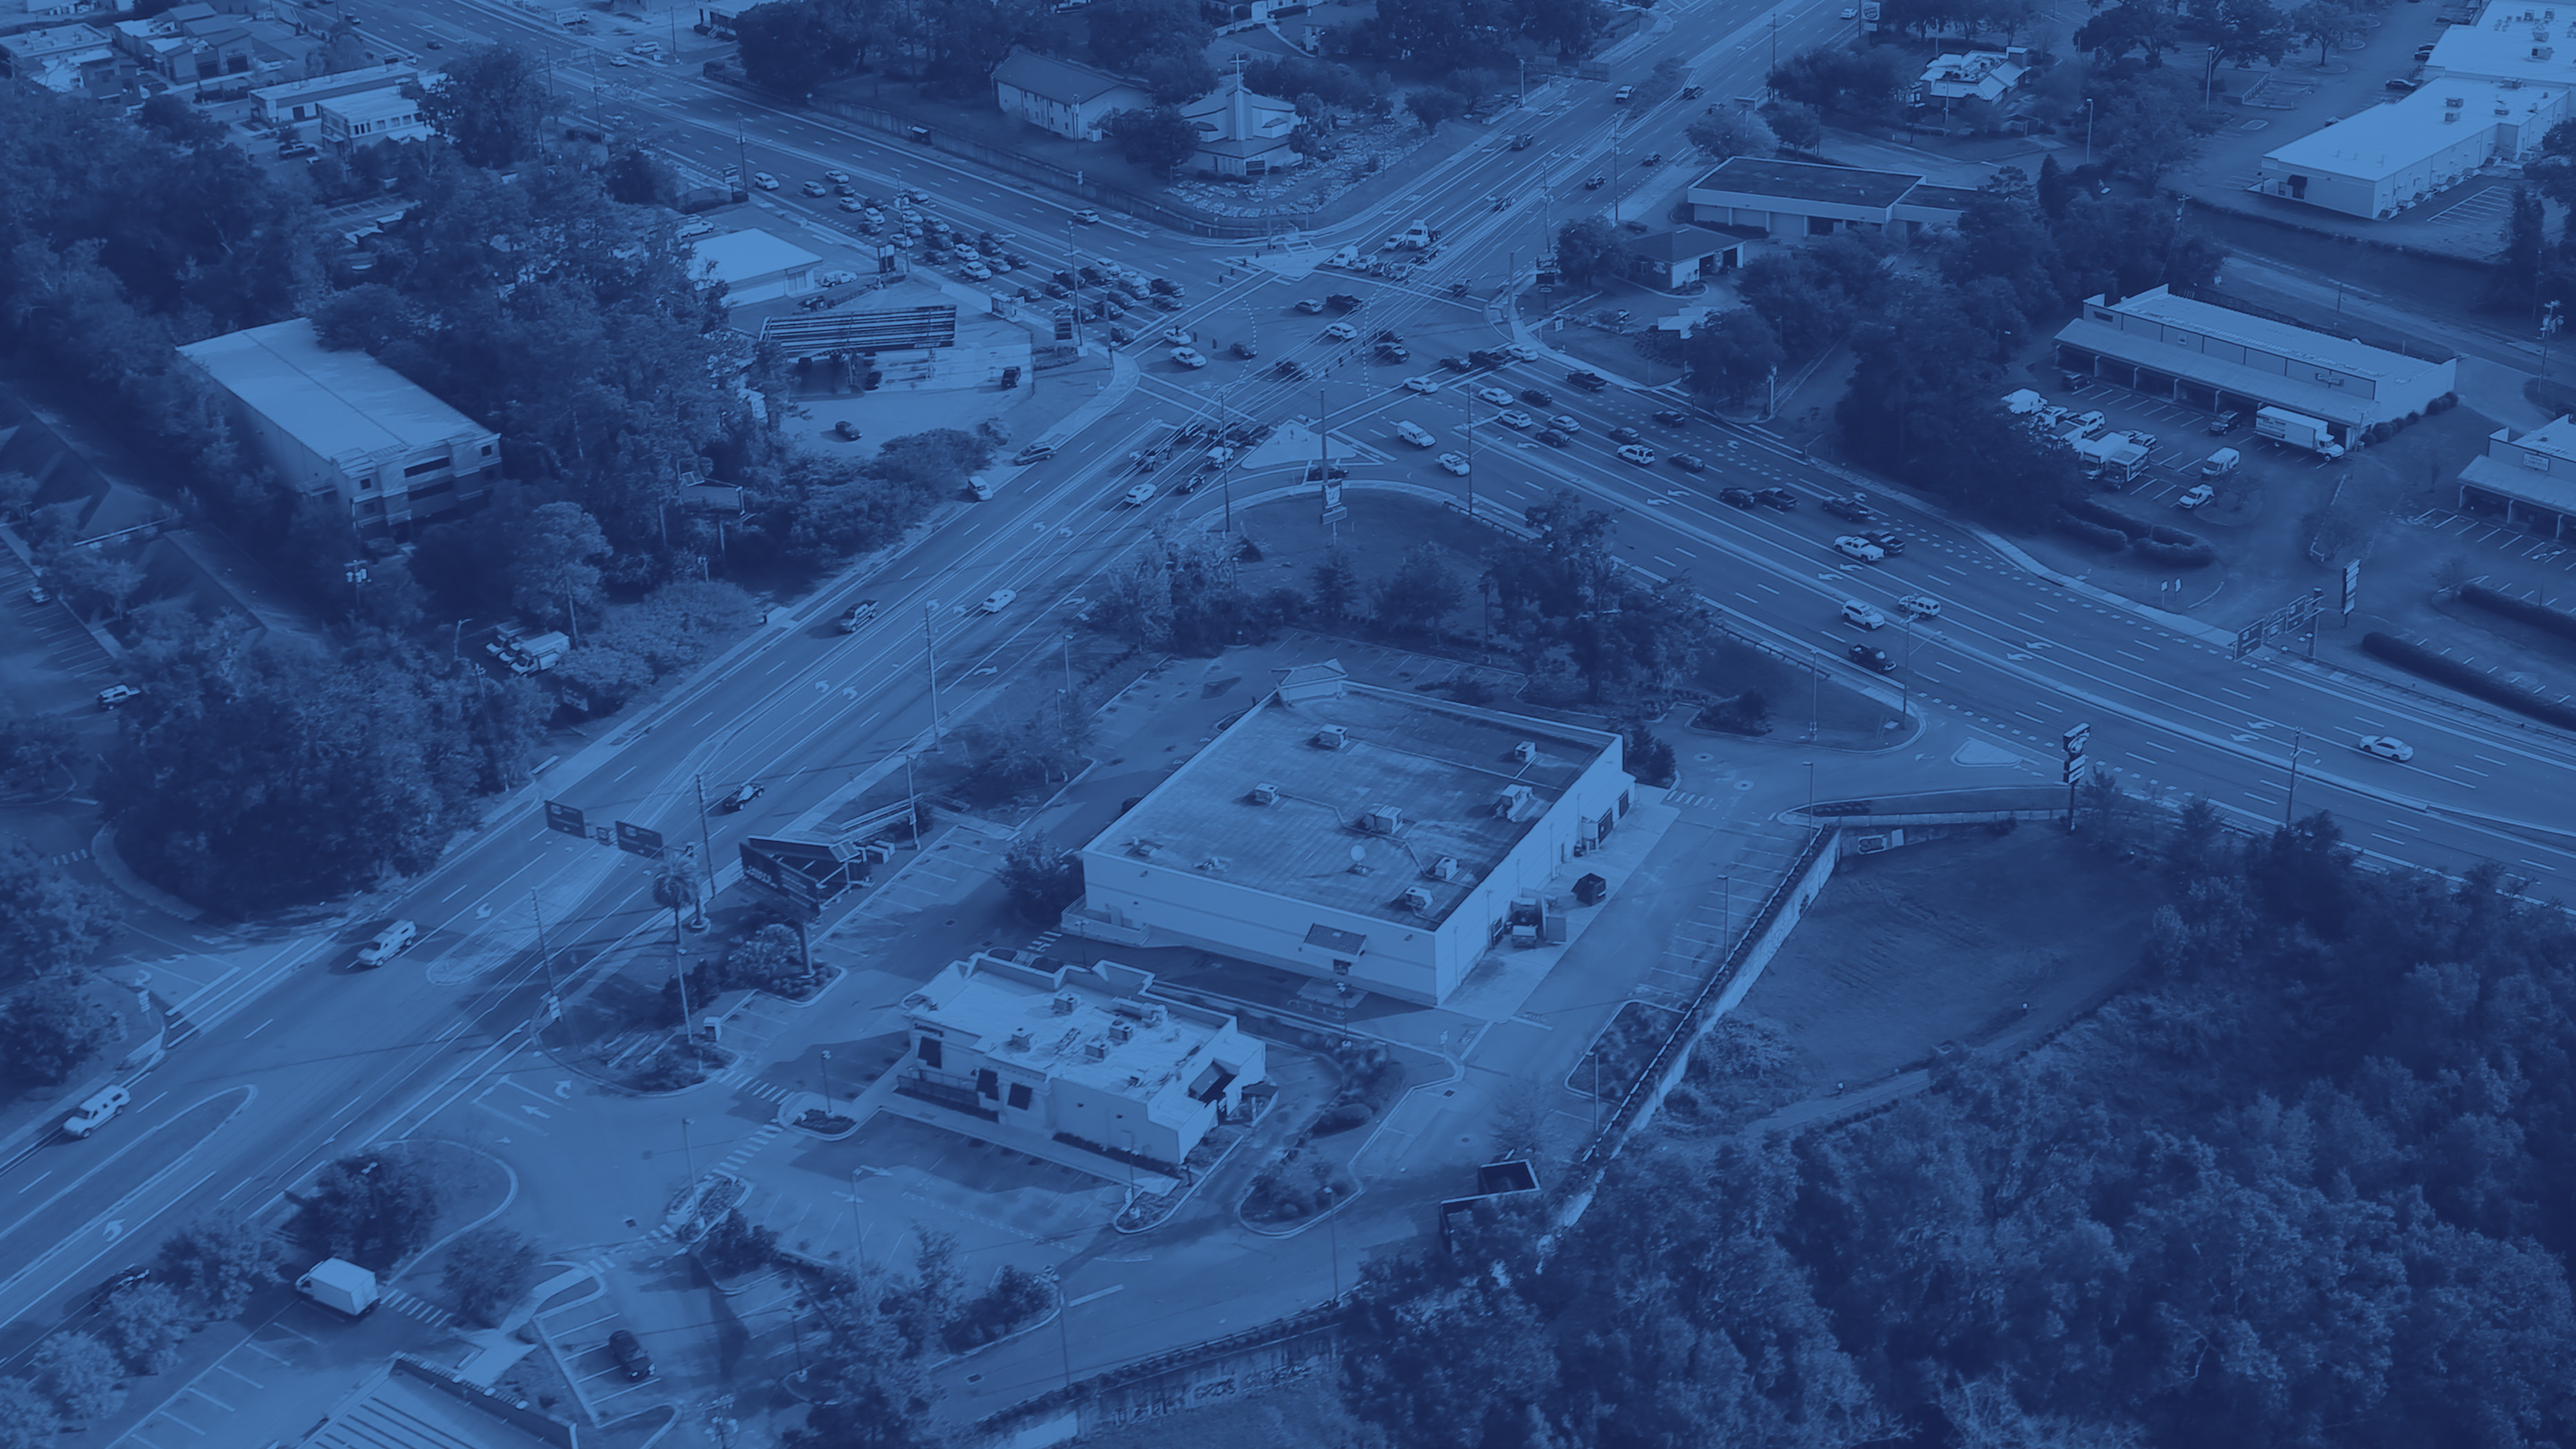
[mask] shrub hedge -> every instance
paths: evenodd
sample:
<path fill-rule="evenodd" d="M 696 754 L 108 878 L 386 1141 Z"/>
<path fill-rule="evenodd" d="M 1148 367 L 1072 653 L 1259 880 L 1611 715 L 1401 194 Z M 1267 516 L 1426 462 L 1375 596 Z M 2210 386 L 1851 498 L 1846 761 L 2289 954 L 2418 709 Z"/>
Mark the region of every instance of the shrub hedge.
<path fill-rule="evenodd" d="M 2365 634 L 2362 642 L 2365 651 L 2416 674 L 2562 728 L 2576 729 L 2576 708 L 2541 696 L 2412 642 L 2375 631 Z"/>

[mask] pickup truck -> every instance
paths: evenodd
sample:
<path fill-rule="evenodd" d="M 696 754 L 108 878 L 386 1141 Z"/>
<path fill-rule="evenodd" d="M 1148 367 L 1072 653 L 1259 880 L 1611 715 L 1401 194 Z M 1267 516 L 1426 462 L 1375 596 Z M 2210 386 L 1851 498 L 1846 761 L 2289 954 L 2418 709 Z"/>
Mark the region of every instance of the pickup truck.
<path fill-rule="evenodd" d="M 879 612 L 878 600 L 868 599 L 857 602 L 841 616 L 837 623 L 838 632 L 845 634 L 854 633 Z"/>

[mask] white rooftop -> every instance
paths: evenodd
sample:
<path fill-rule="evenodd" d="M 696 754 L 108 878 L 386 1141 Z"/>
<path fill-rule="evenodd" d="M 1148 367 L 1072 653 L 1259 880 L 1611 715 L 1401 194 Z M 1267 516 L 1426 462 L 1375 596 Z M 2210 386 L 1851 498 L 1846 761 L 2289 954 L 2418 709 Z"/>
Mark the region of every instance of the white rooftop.
<path fill-rule="evenodd" d="M 2521 448 L 2576 462 L 2576 416 L 2563 415 L 2542 426 L 2506 440 Z"/>
<path fill-rule="evenodd" d="M 360 122 L 397 119 L 417 115 L 420 103 L 393 89 L 375 89 L 327 99 L 318 103 L 320 108 L 352 122 Z"/>
<path fill-rule="evenodd" d="M 376 85 L 389 86 L 417 79 L 419 74 L 415 67 L 405 64 L 385 64 L 256 88 L 251 95 L 273 102 L 291 99 L 318 92 L 342 92 Z"/>
<path fill-rule="evenodd" d="M 300 318 L 212 338 L 178 348 L 235 396 L 318 455 L 335 459 L 414 452 L 462 439 L 490 439 L 491 432 L 363 351 L 331 352 L 320 346 L 310 320 Z"/>
<path fill-rule="evenodd" d="M 2420 90 L 2392 104 L 2372 106 L 2268 152 L 2266 157 L 2286 167 L 2375 181 L 2403 172 L 2471 135 L 2497 125 L 2524 123 L 2555 103 L 2560 90 L 2501 84 L 2495 81 L 2446 77 L 2429 82 Z M 2445 115 L 2457 112 L 2460 119 L 2446 122 Z"/>
<path fill-rule="evenodd" d="M 2171 295 L 2167 288 L 2160 286 L 2107 306 L 2115 312 L 2238 343 L 2352 376 L 2386 380 L 2411 378 L 2449 364 L 2413 357 L 2227 308 Z M 2088 300 L 2087 307 L 2106 305 L 2098 297 Z"/>
<path fill-rule="evenodd" d="M 2531 4 L 2523 0 L 2503 0 L 2486 8 L 2474 24 L 2450 26 L 2437 43 L 2427 68 L 2432 74 L 2565 86 L 2576 85 L 2576 5 Z"/>
<path fill-rule="evenodd" d="M 1073 1082 L 1130 1100 L 1151 1101 L 1222 1031 L 1223 1019 L 1176 1004 L 1147 1001 L 1116 989 L 1120 983 L 1150 982 L 1152 975 L 1106 962 L 1091 968 L 1067 968 L 1057 975 L 985 955 L 950 965 L 903 1001 L 909 1015 L 954 1034 L 972 1036 L 975 1050 L 1059 1081 Z"/>
<path fill-rule="evenodd" d="M 713 263 L 715 278 L 730 285 L 819 263 L 820 256 L 763 230 L 751 229 L 698 238 L 691 244 L 693 259 L 691 275 L 703 275 L 705 264 Z"/>

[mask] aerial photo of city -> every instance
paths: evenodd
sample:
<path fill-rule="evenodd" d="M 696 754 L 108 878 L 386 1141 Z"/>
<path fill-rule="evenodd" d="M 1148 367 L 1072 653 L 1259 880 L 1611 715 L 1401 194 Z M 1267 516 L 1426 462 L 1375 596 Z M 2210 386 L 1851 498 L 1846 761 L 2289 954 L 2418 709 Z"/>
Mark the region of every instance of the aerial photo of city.
<path fill-rule="evenodd" d="M 2576 1449 L 2576 337 L 2576 11 L 2497 0 L 0 0 L 0 1449 Z"/>

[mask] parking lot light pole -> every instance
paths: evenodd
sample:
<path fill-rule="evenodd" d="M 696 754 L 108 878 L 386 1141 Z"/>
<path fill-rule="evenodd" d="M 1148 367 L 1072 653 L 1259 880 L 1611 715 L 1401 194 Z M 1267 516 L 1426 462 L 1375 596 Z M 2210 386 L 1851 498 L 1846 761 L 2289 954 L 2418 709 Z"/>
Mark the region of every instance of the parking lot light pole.
<path fill-rule="evenodd" d="M 829 1069 L 831 1053 L 827 1048 L 820 1051 L 820 1078 L 822 1091 L 824 1116 L 827 1120 L 832 1115 L 831 1108 L 832 1095 L 830 1090 Z"/>
<path fill-rule="evenodd" d="M 1815 800 L 1815 761 L 1806 761 L 1804 765 L 1807 775 L 1807 812 L 1812 826 Z"/>

